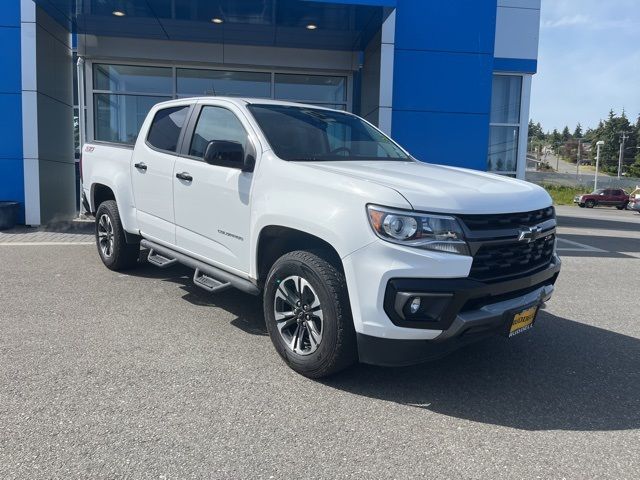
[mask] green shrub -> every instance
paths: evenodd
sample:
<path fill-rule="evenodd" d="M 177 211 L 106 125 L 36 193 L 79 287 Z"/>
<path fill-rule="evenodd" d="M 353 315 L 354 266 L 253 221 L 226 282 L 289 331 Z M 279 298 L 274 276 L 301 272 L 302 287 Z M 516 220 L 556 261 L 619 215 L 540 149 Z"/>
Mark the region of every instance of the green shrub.
<path fill-rule="evenodd" d="M 541 185 L 545 188 L 552 198 L 555 205 L 571 205 L 575 196 L 582 194 L 589 193 L 593 190 L 588 187 L 581 186 L 577 187 L 557 185 Z"/>

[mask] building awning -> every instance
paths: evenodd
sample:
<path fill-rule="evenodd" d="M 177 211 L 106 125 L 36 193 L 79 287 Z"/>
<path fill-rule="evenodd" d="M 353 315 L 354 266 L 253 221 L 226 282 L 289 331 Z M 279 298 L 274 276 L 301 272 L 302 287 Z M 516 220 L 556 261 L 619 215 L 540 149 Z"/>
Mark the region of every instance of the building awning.
<path fill-rule="evenodd" d="M 69 30 L 78 34 L 234 44 L 343 50 L 362 50 L 377 31 L 396 5 L 397 0 L 117 0 L 34 0 L 36 4 Z"/>

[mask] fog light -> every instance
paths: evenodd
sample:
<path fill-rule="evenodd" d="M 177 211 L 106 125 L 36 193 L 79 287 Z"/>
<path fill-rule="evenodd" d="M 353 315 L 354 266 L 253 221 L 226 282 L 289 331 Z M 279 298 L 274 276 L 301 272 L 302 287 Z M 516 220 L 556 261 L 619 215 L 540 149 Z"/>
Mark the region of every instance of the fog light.
<path fill-rule="evenodd" d="M 410 310 L 411 314 L 416 314 L 420 308 L 421 304 L 421 300 L 420 297 L 414 297 L 411 301 L 410 306 Z"/>

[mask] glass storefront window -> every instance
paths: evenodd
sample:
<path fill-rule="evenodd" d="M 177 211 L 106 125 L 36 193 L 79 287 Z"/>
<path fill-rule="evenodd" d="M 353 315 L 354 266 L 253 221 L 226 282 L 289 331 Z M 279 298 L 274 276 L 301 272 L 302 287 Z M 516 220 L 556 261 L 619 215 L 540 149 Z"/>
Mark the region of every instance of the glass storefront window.
<path fill-rule="evenodd" d="M 95 64 L 93 68 L 93 75 L 94 89 L 112 92 L 120 92 L 173 95 L 173 77 L 172 68 L 158 67 L 115 65 Z"/>
<path fill-rule="evenodd" d="M 521 94 L 523 81 L 522 76 L 497 74 L 493 76 L 490 121 L 490 132 L 487 170 L 499 173 L 515 173 L 517 169 L 520 122 Z"/>
<path fill-rule="evenodd" d="M 522 85 L 522 76 L 493 75 L 492 90 L 491 115 L 490 123 L 503 123 L 518 124 L 520 121 L 520 100 Z"/>
<path fill-rule="evenodd" d="M 118 65 L 97 63 L 92 66 L 93 78 L 93 100 L 94 140 L 99 141 L 130 144 L 135 143 L 138 130 L 152 106 L 157 103 L 178 97 L 203 96 L 239 96 L 261 98 L 274 98 L 318 105 L 348 111 L 347 93 L 348 77 L 342 76 L 294 74 L 284 73 L 183 68 L 162 66 Z"/>
<path fill-rule="evenodd" d="M 271 98 L 271 73 L 261 72 L 222 71 L 214 70 L 191 69 L 177 69 L 177 92 L 179 96 L 194 96 L 217 95 Z"/>
<path fill-rule="evenodd" d="M 499 172 L 515 172 L 517 164 L 518 138 L 519 127 L 507 126 L 490 126 L 490 136 L 488 162 L 488 171 Z"/>
<path fill-rule="evenodd" d="M 157 103 L 168 100 L 166 97 L 111 94 L 95 93 L 94 98 L 94 110 L 95 140 L 118 143 L 131 144 L 135 143 L 140 128 L 151 108 Z"/>
<path fill-rule="evenodd" d="M 346 77 L 291 74 L 275 74 L 275 98 L 281 100 L 303 101 L 311 103 L 325 103 L 336 104 L 345 103 L 347 98 L 347 92 L 346 88 L 347 84 Z"/>

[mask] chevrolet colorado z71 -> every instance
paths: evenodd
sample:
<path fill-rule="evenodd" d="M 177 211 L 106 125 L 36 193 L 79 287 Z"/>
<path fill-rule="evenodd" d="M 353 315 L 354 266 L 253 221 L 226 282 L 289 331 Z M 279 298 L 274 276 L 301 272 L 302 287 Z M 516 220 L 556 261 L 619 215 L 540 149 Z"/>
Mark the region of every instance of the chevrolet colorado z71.
<path fill-rule="evenodd" d="M 262 297 L 266 327 L 277 351 L 295 371 L 313 378 L 329 375 L 358 361 L 387 366 L 412 364 L 438 357 L 459 346 L 496 333 L 509 337 L 531 328 L 540 305 L 551 297 L 561 264 L 555 252 L 556 220 L 550 197 L 542 188 L 519 180 L 466 169 L 422 163 L 365 120 L 349 113 L 307 105 L 256 99 L 209 97 L 169 101 L 152 107 L 132 147 L 95 142 L 83 146 L 83 195 L 86 208 L 95 215 L 97 248 L 103 263 L 113 271 L 134 267 L 139 259 L 141 246 L 148 250 L 148 261 L 162 268 L 179 262 L 194 269 L 194 284 L 214 293 L 232 287 Z"/>

